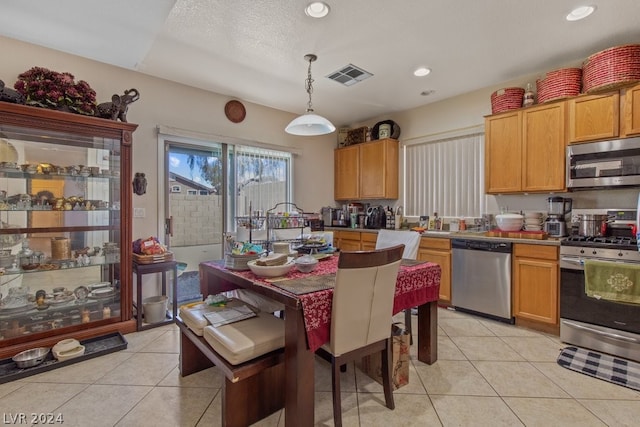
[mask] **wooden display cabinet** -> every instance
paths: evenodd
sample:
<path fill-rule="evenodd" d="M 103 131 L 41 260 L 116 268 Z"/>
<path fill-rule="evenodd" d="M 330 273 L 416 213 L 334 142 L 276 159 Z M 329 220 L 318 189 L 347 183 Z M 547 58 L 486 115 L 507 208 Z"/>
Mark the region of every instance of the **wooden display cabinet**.
<path fill-rule="evenodd" d="M 446 304 L 451 304 L 451 240 L 447 238 L 441 238 L 427 237 L 423 236 L 421 239 L 417 259 L 424 261 L 428 261 L 440 265 L 441 269 L 441 275 L 439 293 L 439 302 Z"/>
<path fill-rule="evenodd" d="M 513 277 L 513 313 L 517 324 L 532 327 L 556 334 L 559 332 L 559 305 L 558 301 L 559 287 L 559 248 L 554 246 L 523 244 L 514 244 Z"/>
<path fill-rule="evenodd" d="M 115 332 L 128 333 L 136 329 L 132 314 L 132 290 L 131 243 L 132 239 L 131 162 L 132 135 L 137 125 L 58 111 L 0 102 L 0 136 L 3 149 L 0 162 L 0 245 L 3 273 L 0 277 L 0 358 L 8 358 L 26 349 L 43 346 L 50 347 L 65 338 L 86 339 Z"/>

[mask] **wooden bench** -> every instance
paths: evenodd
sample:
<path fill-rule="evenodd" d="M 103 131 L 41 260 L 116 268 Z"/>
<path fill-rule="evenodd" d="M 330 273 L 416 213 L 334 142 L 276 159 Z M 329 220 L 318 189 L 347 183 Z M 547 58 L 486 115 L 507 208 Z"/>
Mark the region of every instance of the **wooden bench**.
<path fill-rule="evenodd" d="M 176 323 L 180 330 L 180 354 L 179 367 L 181 376 L 186 376 L 208 368 L 215 365 L 225 376 L 225 380 L 222 390 L 222 426 L 232 427 L 239 426 L 247 426 L 260 420 L 283 408 L 285 399 L 284 386 L 284 349 L 277 350 L 238 365 L 232 365 L 209 345 L 204 338 L 197 335 L 186 326 L 178 316 Z"/>

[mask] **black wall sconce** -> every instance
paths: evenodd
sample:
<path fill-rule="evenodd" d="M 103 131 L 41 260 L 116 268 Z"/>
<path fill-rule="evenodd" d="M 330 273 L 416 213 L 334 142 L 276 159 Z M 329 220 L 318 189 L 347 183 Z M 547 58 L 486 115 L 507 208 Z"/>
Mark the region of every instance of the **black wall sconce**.
<path fill-rule="evenodd" d="M 139 195 L 143 195 L 146 193 L 147 181 L 145 175 L 145 173 L 136 172 L 132 183 L 133 185 L 133 190 L 135 194 Z"/>

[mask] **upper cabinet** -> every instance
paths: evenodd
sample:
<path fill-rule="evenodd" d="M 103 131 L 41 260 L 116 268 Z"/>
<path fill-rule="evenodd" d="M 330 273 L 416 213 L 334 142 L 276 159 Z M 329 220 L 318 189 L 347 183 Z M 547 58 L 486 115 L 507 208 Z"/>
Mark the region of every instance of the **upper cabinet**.
<path fill-rule="evenodd" d="M 568 130 L 568 143 L 575 143 L 614 138 L 619 137 L 620 117 L 620 100 L 619 91 L 604 94 L 580 96 L 567 101 L 569 111 Z"/>
<path fill-rule="evenodd" d="M 334 195 L 335 200 L 394 199 L 398 199 L 398 174 L 399 144 L 397 140 L 387 138 L 355 145 L 335 150 L 334 159 L 335 166 Z"/>
<path fill-rule="evenodd" d="M 554 191 L 563 191 L 565 187 L 565 113 L 566 107 L 564 102 L 557 102 L 491 116 L 485 118 L 485 187 L 487 193 L 545 192 Z"/>
<path fill-rule="evenodd" d="M 507 193 L 521 191 L 522 139 L 522 111 L 516 111 L 490 116 L 485 119 L 485 185 L 487 193 Z"/>
<path fill-rule="evenodd" d="M 627 137 L 628 136 L 636 136 L 640 135 L 640 84 L 623 90 L 621 100 L 622 109 L 621 122 L 621 136 Z"/>
<path fill-rule="evenodd" d="M 523 110 L 522 114 L 523 120 L 523 144 L 522 191 L 527 192 L 563 191 L 565 187 L 565 102 L 546 104 Z"/>
<path fill-rule="evenodd" d="M 568 110 L 568 143 L 578 143 L 610 139 L 631 137 L 640 135 L 640 85 L 635 85 L 616 91 L 601 94 L 581 96 L 567 100 Z"/>

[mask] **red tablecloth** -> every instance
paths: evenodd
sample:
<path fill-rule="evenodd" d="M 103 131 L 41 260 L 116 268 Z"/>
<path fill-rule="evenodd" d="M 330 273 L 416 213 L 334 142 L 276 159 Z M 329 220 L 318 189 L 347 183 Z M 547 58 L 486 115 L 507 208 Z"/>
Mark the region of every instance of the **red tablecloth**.
<path fill-rule="evenodd" d="M 239 275 L 261 286 L 273 288 L 279 292 L 289 294 L 300 300 L 302 305 L 306 332 L 309 347 L 313 352 L 329 340 L 333 289 L 329 289 L 301 295 L 296 295 L 275 286 L 264 279 L 256 276 L 250 271 L 234 271 L 225 269 L 223 265 L 212 263 L 204 263 L 208 266 L 226 271 L 232 274 Z M 401 265 L 396 284 L 393 312 L 395 314 L 406 308 L 415 307 L 438 299 L 441 270 L 440 266 L 433 263 L 428 262 L 408 267 Z M 311 273 L 301 273 L 294 269 L 288 273 L 287 278 L 292 279 L 315 275 L 336 274 L 338 257 L 334 256 L 326 260 L 320 261 L 317 268 Z"/>

